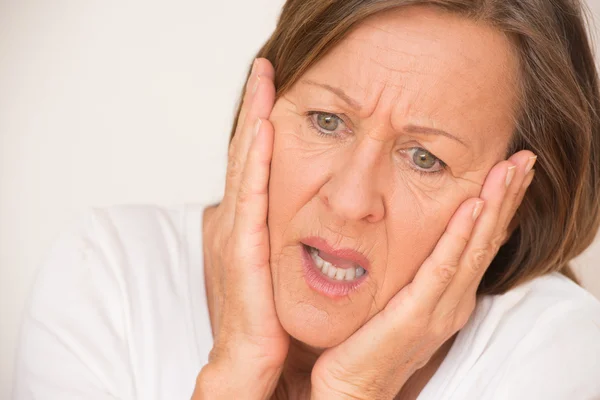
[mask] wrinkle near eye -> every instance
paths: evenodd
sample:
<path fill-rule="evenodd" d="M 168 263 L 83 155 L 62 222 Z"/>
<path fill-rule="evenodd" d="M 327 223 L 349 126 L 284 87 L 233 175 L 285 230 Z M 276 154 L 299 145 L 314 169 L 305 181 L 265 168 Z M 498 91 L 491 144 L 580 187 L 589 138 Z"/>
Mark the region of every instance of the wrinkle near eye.
<path fill-rule="evenodd" d="M 416 183 L 409 177 L 404 174 L 400 174 L 402 182 L 397 184 L 399 188 L 390 199 L 391 204 L 399 205 L 406 201 L 408 191 L 411 195 L 409 200 L 417 209 L 419 217 L 424 217 L 431 213 L 431 208 L 432 204 L 436 204 L 443 208 L 443 203 L 440 196 L 434 195 L 440 193 L 437 187 L 430 190 L 424 190 L 422 187 L 418 187 Z M 401 198 L 398 196 L 404 196 Z M 421 218 L 417 218 L 419 221 Z"/>

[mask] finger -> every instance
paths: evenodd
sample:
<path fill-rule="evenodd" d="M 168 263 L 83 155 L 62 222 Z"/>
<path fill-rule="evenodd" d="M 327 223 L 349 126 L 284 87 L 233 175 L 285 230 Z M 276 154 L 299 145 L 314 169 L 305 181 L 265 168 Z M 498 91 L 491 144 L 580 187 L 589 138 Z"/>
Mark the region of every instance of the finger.
<path fill-rule="evenodd" d="M 411 303 L 413 299 L 418 308 L 417 312 L 421 315 L 430 315 L 436 307 L 440 297 L 444 292 L 455 274 L 462 254 L 468 242 L 476 220 L 484 207 L 483 200 L 476 198 L 467 200 L 459 207 L 450 220 L 446 229 L 438 241 L 435 248 L 419 269 L 410 286 Z"/>
<path fill-rule="evenodd" d="M 274 131 L 273 126 L 269 120 L 260 118 L 255 126 L 255 131 L 250 133 L 253 138 L 247 157 L 240 183 L 236 204 L 234 212 L 235 216 L 233 234 L 236 257 L 231 280 L 235 280 L 235 295 L 243 304 L 247 321 L 277 320 L 277 317 L 273 301 L 273 287 L 271 279 L 269 233 L 267 224 L 268 204 L 268 187 L 273 147 Z M 259 333 L 264 335 L 265 331 Z"/>
<path fill-rule="evenodd" d="M 243 238 L 245 249 L 255 249 L 262 246 L 268 246 L 268 229 L 266 224 L 268 207 L 268 185 L 273 146 L 274 129 L 270 121 L 259 119 L 255 126 L 256 134 L 249 151 L 240 185 L 236 204 L 234 234 L 239 238 Z M 267 259 L 253 259 L 248 261 L 262 265 L 268 263 L 269 251 L 256 255 Z"/>
<path fill-rule="evenodd" d="M 507 231 L 509 225 L 521 203 L 522 197 L 521 195 L 525 178 L 527 174 L 533 166 L 537 157 L 530 151 L 521 151 L 514 154 L 508 160 L 518 166 L 516 167 L 514 177 L 507 191 L 501 210 L 500 209 L 499 221 L 497 225 L 496 234 L 506 239 Z"/>
<path fill-rule="evenodd" d="M 518 201 L 519 205 L 521 205 L 526 192 L 531 185 L 535 176 L 535 169 L 531 169 L 527 174 L 524 179 L 523 183 L 520 189 L 518 197 Z"/>
<path fill-rule="evenodd" d="M 478 280 L 491 261 L 499 245 L 499 239 L 496 235 L 496 228 L 502 206 L 508 189 L 506 183 L 510 176 L 515 173 L 516 165 L 506 159 L 494 166 L 488 175 L 482 189 L 480 197 L 485 201 L 485 206 L 475 225 L 470 238 L 459 261 L 459 267 L 457 272 L 440 299 L 437 314 L 446 315 L 456 309 L 462 298 L 466 295 L 466 291 L 474 280 Z"/>
<path fill-rule="evenodd" d="M 484 274 L 500 246 L 505 240 L 508 226 L 522 200 L 524 182 L 526 170 L 532 166 L 531 161 L 535 161 L 535 155 L 529 151 L 521 151 L 510 157 L 508 161 L 516 165 L 511 183 L 506 189 L 498 214 L 498 221 L 492 236 L 497 241 L 502 241 L 497 245 L 493 245 L 486 252 L 478 247 L 477 254 L 470 259 L 465 258 L 467 264 L 461 268 L 456 277 L 440 301 L 437 313 L 442 318 L 454 315 L 455 321 L 458 325 L 464 324 L 476 301 L 476 293 Z M 476 267 L 471 269 L 469 265 Z M 473 264 L 479 262 L 482 264 Z"/>
<path fill-rule="evenodd" d="M 239 142 L 239 138 L 243 135 L 238 135 L 242 130 L 245 125 L 248 112 L 252 104 L 252 101 L 256 93 L 262 77 L 262 78 L 266 77 L 273 81 L 274 81 L 274 69 L 268 60 L 263 58 L 256 58 L 253 63 L 252 69 L 245 88 L 245 92 L 243 97 L 243 101 L 236 127 L 236 131 L 232 140 L 232 144 Z"/>
<path fill-rule="evenodd" d="M 250 72 L 244 89 L 244 93 L 240 110 L 236 126 L 236 133 L 232 139 L 232 144 L 237 136 L 238 137 L 237 133 L 240 129 L 241 126 L 243 126 L 249 105 L 251 100 L 255 93 L 255 90 L 257 86 L 259 73 L 257 73 L 257 66 L 259 63 L 257 59 L 255 59 L 252 64 L 252 67 Z"/>
<path fill-rule="evenodd" d="M 275 89 L 273 81 L 273 68 L 269 61 L 265 59 L 257 59 L 256 74 L 257 74 L 253 90 L 254 94 L 248 107 L 247 112 L 243 123 L 239 128 L 237 156 L 241 165 L 245 166 L 247 155 L 254 138 L 256 123 L 259 117 L 264 120 L 268 119 L 274 104 L 275 96 Z M 232 179 L 234 187 L 238 187 L 239 182 L 241 179 L 241 173 Z"/>
<path fill-rule="evenodd" d="M 240 150 L 237 155 L 240 165 L 244 165 L 244 170 L 248 166 L 247 161 L 248 155 L 255 136 L 258 121 L 268 121 L 272 109 L 274 104 L 275 94 L 275 89 L 273 84 L 266 75 L 260 79 L 255 96 L 253 100 L 240 135 Z M 239 195 L 240 185 L 243 179 L 244 171 L 242 174 L 232 178 L 232 185 L 233 193 L 236 193 L 236 199 Z"/>
<path fill-rule="evenodd" d="M 267 118 L 273 105 L 274 99 L 274 87 L 271 88 L 274 74 L 274 71 L 269 61 L 261 58 L 256 60 L 252 71 L 254 71 L 247 83 L 245 95 L 234 137 L 229 147 L 227 173 L 224 200 L 232 211 L 236 201 L 239 184 L 245 163 L 246 158 L 252 139 L 252 127 L 256 122 L 256 117 Z"/>
<path fill-rule="evenodd" d="M 518 198 L 518 204 L 521 204 L 525 194 L 526 193 L 534 178 L 535 174 L 535 169 L 531 169 L 527 174 L 524 179 L 523 183 L 519 191 Z M 471 294 L 471 298 L 474 299 L 481 281 L 481 279 L 477 280 L 474 280 L 466 291 Z M 463 306 L 462 301 L 460 306 L 459 304 L 459 308 Z"/>
<path fill-rule="evenodd" d="M 254 96 L 258 81 L 258 77 L 256 72 L 257 60 L 255 59 L 244 89 L 244 93 L 240 110 L 236 124 L 234 135 L 230 142 L 228 149 L 228 158 L 225 190 L 224 197 L 224 201 L 225 205 L 229 205 L 234 204 L 236 196 L 237 188 L 236 183 L 239 175 L 241 175 L 243 168 L 239 154 L 241 145 L 240 144 L 241 131 L 246 119 L 248 109 Z"/>
<path fill-rule="evenodd" d="M 479 272 L 471 277 L 465 276 L 465 281 L 472 280 L 466 289 L 461 288 L 459 282 L 457 292 L 463 290 L 466 301 L 461 300 L 457 303 L 453 302 L 449 307 L 456 307 L 460 308 L 462 304 L 469 304 L 475 301 L 476 293 L 482 278 L 489 265 L 492 261 L 501 245 L 505 243 L 507 239 L 507 229 L 517 210 L 520 205 L 527 187 L 525 182 L 529 175 L 528 173 L 535 163 L 536 157 L 531 151 L 520 151 L 509 158 L 509 161 L 516 165 L 513 178 L 507 190 L 499 212 L 498 221 L 494 235 L 501 243 L 496 247 L 496 252 L 492 252 L 489 256 L 489 261 L 483 268 L 479 268 Z"/>

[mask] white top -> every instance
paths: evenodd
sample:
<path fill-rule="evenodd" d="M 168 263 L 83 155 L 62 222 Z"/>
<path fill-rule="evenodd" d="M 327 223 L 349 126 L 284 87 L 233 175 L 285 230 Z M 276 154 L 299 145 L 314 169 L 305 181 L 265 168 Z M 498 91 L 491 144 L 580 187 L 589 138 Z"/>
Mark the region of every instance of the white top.
<path fill-rule="evenodd" d="M 154 206 L 121 206 L 92 210 L 77 224 L 58 239 L 38 275 L 24 320 L 17 360 L 14 399 L 66 400 L 70 399 L 173 400 L 190 398 L 200 369 L 206 363 L 212 340 L 203 279 L 201 233 L 203 205 L 195 204 L 167 208 Z M 445 359 L 417 400 L 463 400 L 600 399 L 600 303 L 590 294 L 560 274 L 555 273 L 534 280 L 502 295 L 482 297 L 467 325 L 461 330 Z"/>

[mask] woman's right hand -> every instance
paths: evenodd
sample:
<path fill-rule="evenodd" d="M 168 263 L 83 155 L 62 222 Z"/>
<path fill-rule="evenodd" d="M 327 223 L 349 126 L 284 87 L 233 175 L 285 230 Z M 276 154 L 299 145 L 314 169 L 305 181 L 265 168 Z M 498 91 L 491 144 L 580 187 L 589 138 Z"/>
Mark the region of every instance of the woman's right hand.
<path fill-rule="evenodd" d="M 289 336 L 280 323 L 275 310 L 270 264 L 269 232 L 267 227 L 268 187 L 274 130 L 268 119 L 274 104 L 275 94 L 273 67 L 267 59 L 256 59 L 248 81 L 235 134 L 229 148 L 226 187 L 223 201 L 217 206 L 206 211 L 203 238 L 205 245 L 205 274 L 214 340 L 208 363 L 199 374 L 193 399 L 208 398 L 268 398 L 276 385 L 289 348 Z"/>

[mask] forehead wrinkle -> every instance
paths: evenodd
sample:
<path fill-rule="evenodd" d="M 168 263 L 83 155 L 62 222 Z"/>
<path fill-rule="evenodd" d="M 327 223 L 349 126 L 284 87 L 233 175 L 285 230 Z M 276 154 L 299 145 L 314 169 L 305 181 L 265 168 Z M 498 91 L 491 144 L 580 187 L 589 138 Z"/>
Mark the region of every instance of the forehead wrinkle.
<path fill-rule="evenodd" d="M 375 64 L 391 72 L 405 73 L 409 72 L 426 75 L 433 75 L 433 70 L 429 66 L 443 61 L 436 52 L 423 53 L 423 48 L 405 50 L 404 47 L 400 48 L 394 45 L 396 43 L 388 44 L 381 44 L 381 40 L 371 37 L 364 38 L 362 37 L 351 37 L 347 43 L 349 53 L 353 53 L 360 57 L 360 52 L 365 50 L 359 47 L 359 49 L 354 51 L 350 50 L 355 46 L 359 46 L 363 42 L 371 49 L 376 49 L 378 54 L 369 56 L 369 60 Z M 424 65 L 418 65 L 420 60 L 426 57 L 428 62 Z M 405 39 L 402 43 L 406 43 Z"/>
<path fill-rule="evenodd" d="M 458 77 L 463 78 L 468 77 L 470 86 L 481 87 L 484 83 L 481 79 L 475 80 L 470 72 L 474 68 L 481 65 L 480 58 L 475 56 L 470 56 L 461 46 L 457 46 L 455 54 L 461 57 L 461 61 L 454 59 L 456 65 L 450 70 L 450 74 L 443 75 L 435 72 L 436 65 L 443 64 L 448 66 L 444 59 L 438 56 L 436 52 L 431 52 L 426 55 L 428 59 L 426 63 L 421 63 L 417 69 L 414 64 L 418 64 L 418 60 L 424 56 L 422 49 L 416 57 L 412 52 L 401 50 L 392 46 L 381 46 L 378 41 L 371 37 L 369 38 L 355 38 L 354 41 L 374 42 L 369 46 L 380 50 L 384 56 L 382 60 L 375 59 L 373 56 L 369 58 L 373 63 L 388 70 L 403 73 L 409 72 L 420 75 L 437 77 L 438 81 L 442 81 L 452 88 L 457 89 L 457 82 L 461 81 Z M 405 66 L 393 66 L 388 63 L 385 56 L 393 52 L 399 53 L 401 60 L 409 59 L 409 65 Z M 382 31 L 392 36 L 399 36 L 387 30 L 368 23 L 369 28 Z M 417 32 L 423 38 L 423 32 Z M 432 32 L 427 32 L 428 35 L 432 35 Z M 434 42 L 437 40 L 429 40 L 429 42 Z M 506 64 L 505 60 L 501 64 Z"/>
<path fill-rule="evenodd" d="M 437 55 L 438 51 L 442 45 L 438 44 L 443 37 L 430 29 L 425 31 L 422 29 L 411 29 L 410 24 L 410 19 L 408 24 L 402 24 L 400 29 L 392 24 L 399 22 L 394 19 L 391 23 L 388 16 L 374 16 L 371 18 L 376 19 L 380 25 L 386 21 L 387 25 L 396 29 L 393 31 L 377 25 L 369 19 L 363 23 L 362 27 L 348 36 L 355 41 L 371 42 L 370 47 L 382 50 L 384 54 L 396 53 L 402 59 L 410 58 L 414 61 L 425 56 L 430 60 L 438 61 L 442 60 Z M 363 38 L 364 34 L 360 35 L 361 28 L 365 29 L 368 28 L 372 30 L 382 32 L 396 40 L 387 40 L 376 37 L 376 34 L 372 34 L 367 37 Z M 465 61 L 476 62 L 478 59 L 470 57 L 464 50 L 464 46 L 454 46 L 453 50 L 455 54 L 460 54 Z M 410 49 L 413 51 L 406 51 L 393 46 L 397 43 L 408 44 L 414 46 L 418 46 L 418 49 Z M 425 54 L 423 51 L 429 49 L 420 41 L 426 41 L 433 50 Z M 382 45 L 378 43 L 384 41 L 387 45 Z M 455 25 L 460 21 L 455 21 Z M 461 43 L 466 42 L 461 39 Z"/>
<path fill-rule="evenodd" d="M 394 112 L 384 116 L 393 123 L 397 113 L 402 118 L 409 117 L 428 121 L 434 126 L 458 134 L 472 142 L 473 152 L 484 152 L 482 139 L 491 134 L 477 130 L 498 131 L 498 123 L 505 125 L 497 107 L 506 105 L 508 99 L 494 97 L 493 93 L 498 93 L 497 89 L 506 90 L 502 73 L 506 74 L 506 68 L 514 73 L 514 63 L 503 56 L 505 52 L 500 49 L 491 55 L 491 61 L 486 63 L 485 49 L 475 46 L 471 52 L 467 35 L 475 31 L 461 29 L 457 22 L 450 24 L 460 30 L 458 42 L 450 42 L 453 51 L 440 49 L 446 42 L 434 26 L 433 32 L 415 28 L 410 19 L 399 27 L 396 19 L 369 20 L 366 29 L 356 28 L 350 42 L 344 40 L 319 70 L 327 78 L 323 81 L 342 88 L 357 100 L 364 101 L 365 108 L 360 114 L 367 117 L 381 109 L 382 102 L 389 106 L 381 92 L 394 92 Z M 504 45 L 499 39 L 484 31 L 484 40 L 491 39 L 493 44 Z M 427 55 L 414 47 L 420 43 L 432 54 Z M 398 41 L 403 36 L 407 36 L 407 45 L 403 47 Z M 500 79 L 485 79 L 492 74 Z M 341 69 L 331 65 L 335 64 L 344 65 Z M 383 20 L 379 27 L 373 24 Z M 492 66 L 501 67 L 500 72 Z"/>
<path fill-rule="evenodd" d="M 389 15 L 395 11 L 391 11 L 386 14 L 374 15 L 370 18 L 368 18 L 360 25 L 363 25 L 348 36 L 359 36 L 358 32 L 361 28 L 370 29 L 377 32 L 371 32 L 371 35 L 375 35 L 379 32 L 383 33 L 395 41 L 396 40 L 403 42 L 415 37 L 420 39 L 423 38 L 431 39 L 431 41 L 437 41 L 442 37 L 430 29 L 425 30 L 418 28 L 412 28 L 410 25 L 410 17 L 409 20 L 409 24 L 403 23 L 399 30 L 397 23 L 398 16 L 392 17 Z M 400 11 L 400 18 L 406 19 L 405 10 L 397 9 L 396 12 Z"/>
<path fill-rule="evenodd" d="M 422 97 L 422 92 L 424 89 L 422 85 L 418 85 L 413 89 L 409 89 L 406 84 L 397 85 L 398 89 L 394 94 L 392 103 L 393 105 L 389 116 L 390 120 L 390 126 L 397 132 L 402 132 L 401 123 L 397 126 L 395 123 L 398 118 L 403 122 L 415 117 L 415 113 L 421 114 L 416 119 L 424 118 L 431 123 L 432 118 L 429 116 L 423 116 L 423 112 L 419 113 L 417 109 L 416 113 L 415 110 L 418 106 L 419 101 Z"/>

